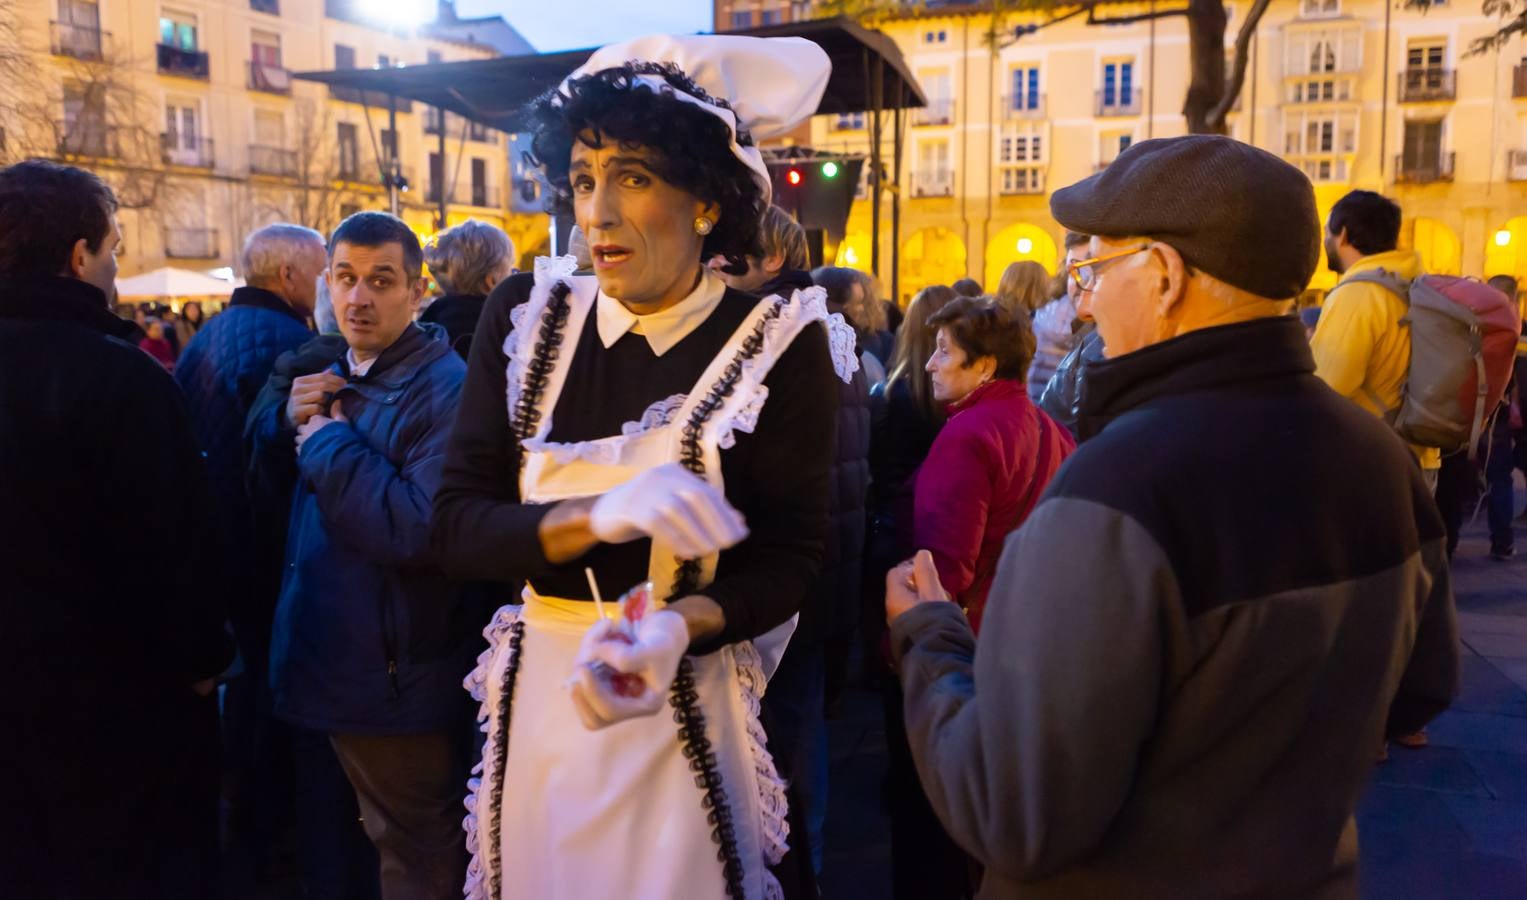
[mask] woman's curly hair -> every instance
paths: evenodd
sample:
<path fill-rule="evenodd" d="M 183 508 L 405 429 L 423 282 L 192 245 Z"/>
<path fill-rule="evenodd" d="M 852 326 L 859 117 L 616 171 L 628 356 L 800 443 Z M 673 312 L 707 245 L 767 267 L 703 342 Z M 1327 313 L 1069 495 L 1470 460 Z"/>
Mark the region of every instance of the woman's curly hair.
<path fill-rule="evenodd" d="M 612 139 L 621 147 L 644 147 L 654 152 L 649 166 L 662 180 L 720 207 L 719 221 L 703 243 L 701 260 L 724 256 L 728 275 L 748 272 L 747 256 L 760 256 L 760 224 L 765 206 L 763 192 L 750 169 L 730 151 L 731 134 L 722 120 L 690 103 L 632 82 L 640 75 L 658 75 L 676 90 L 731 110 L 727 102 L 710 96 L 672 63 L 632 62 L 575 79 L 538 97 L 528 108 L 533 138 L 528 163 L 542 167 L 549 185 L 548 211 L 558 215 L 572 212 L 572 191 L 569 176 L 573 144 L 580 134 L 592 138 L 597 149 Z M 753 146 L 751 135 L 739 127 L 737 138 L 741 146 Z"/>

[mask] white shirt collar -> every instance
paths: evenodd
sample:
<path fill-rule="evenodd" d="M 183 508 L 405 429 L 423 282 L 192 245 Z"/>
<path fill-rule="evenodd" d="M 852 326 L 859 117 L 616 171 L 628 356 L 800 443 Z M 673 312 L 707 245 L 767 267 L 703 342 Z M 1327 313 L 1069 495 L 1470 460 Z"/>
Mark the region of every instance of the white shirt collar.
<path fill-rule="evenodd" d="M 631 330 L 645 337 L 654 354 L 660 357 L 691 333 L 710 316 L 724 295 L 726 285 L 715 273 L 705 268 L 699 285 L 687 297 L 675 305 L 656 313 L 640 316 L 631 312 L 619 301 L 599 290 L 596 303 L 596 322 L 602 344 L 607 349 Z"/>
<path fill-rule="evenodd" d="M 349 369 L 352 375 L 356 377 L 364 377 L 379 357 L 375 356 L 363 362 L 357 360 L 353 348 L 347 350 L 346 358 Z"/>

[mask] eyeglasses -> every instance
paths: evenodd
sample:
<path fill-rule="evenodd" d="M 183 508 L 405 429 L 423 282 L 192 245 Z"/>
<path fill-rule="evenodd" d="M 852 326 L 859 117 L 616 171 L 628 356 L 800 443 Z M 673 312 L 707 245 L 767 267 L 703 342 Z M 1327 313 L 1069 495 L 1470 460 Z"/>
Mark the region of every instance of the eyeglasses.
<path fill-rule="evenodd" d="M 1081 291 L 1089 292 L 1094 289 L 1103 265 L 1150 249 L 1151 244 L 1143 244 L 1133 248 L 1071 263 L 1067 266 L 1068 272 Z"/>

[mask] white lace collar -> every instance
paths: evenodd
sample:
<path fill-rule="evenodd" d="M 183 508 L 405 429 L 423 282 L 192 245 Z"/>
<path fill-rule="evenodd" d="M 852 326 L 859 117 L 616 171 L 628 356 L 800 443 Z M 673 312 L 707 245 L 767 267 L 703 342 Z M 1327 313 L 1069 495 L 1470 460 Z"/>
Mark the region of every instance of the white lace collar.
<path fill-rule="evenodd" d="M 725 283 L 709 269 L 705 269 L 699 284 L 687 297 L 673 306 L 659 312 L 643 316 L 634 315 L 622 303 L 599 290 L 596 302 L 596 322 L 602 344 L 607 349 L 628 332 L 634 330 L 645 337 L 654 354 L 660 357 L 691 333 L 710 316 L 719 303 L 725 291 Z"/>

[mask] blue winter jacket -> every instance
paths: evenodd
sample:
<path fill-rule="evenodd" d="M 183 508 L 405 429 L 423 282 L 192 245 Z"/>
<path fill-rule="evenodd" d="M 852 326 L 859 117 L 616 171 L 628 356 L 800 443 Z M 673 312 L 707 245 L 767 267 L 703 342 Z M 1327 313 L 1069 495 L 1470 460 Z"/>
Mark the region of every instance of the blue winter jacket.
<path fill-rule="evenodd" d="M 247 286 L 235 290 L 225 311 L 209 320 L 184 349 L 176 365 L 175 377 L 186 398 L 195 432 L 206 458 L 208 471 L 229 536 L 235 547 L 248 546 L 249 506 L 244 487 L 245 460 L 242 438 L 244 425 L 250 406 L 272 371 L 277 356 L 300 346 L 314 336 L 301 315 L 273 292 Z"/>
<path fill-rule="evenodd" d="M 331 369 L 349 382 L 334 395 L 348 421 L 329 424 L 310 436 L 297 457 L 298 481 L 293 498 L 281 595 L 276 613 L 271 652 L 271 679 L 276 715 L 304 727 L 336 733 L 403 734 L 440 730 L 461 724 L 464 710 L 461 682 L 471 667 L 482 624 L 462 585 L 446 578 L 435 561 L 429 541 L 431 502 L 441 476 L 445 446 L 466 371 L 464 363 L 436 333 L 411 325 L 364 376 L 351 375 L 342 359 Z M 258 422 L 252 437 L 257 454 L 292 454 L 295 434 L 278 406 Z"/>

